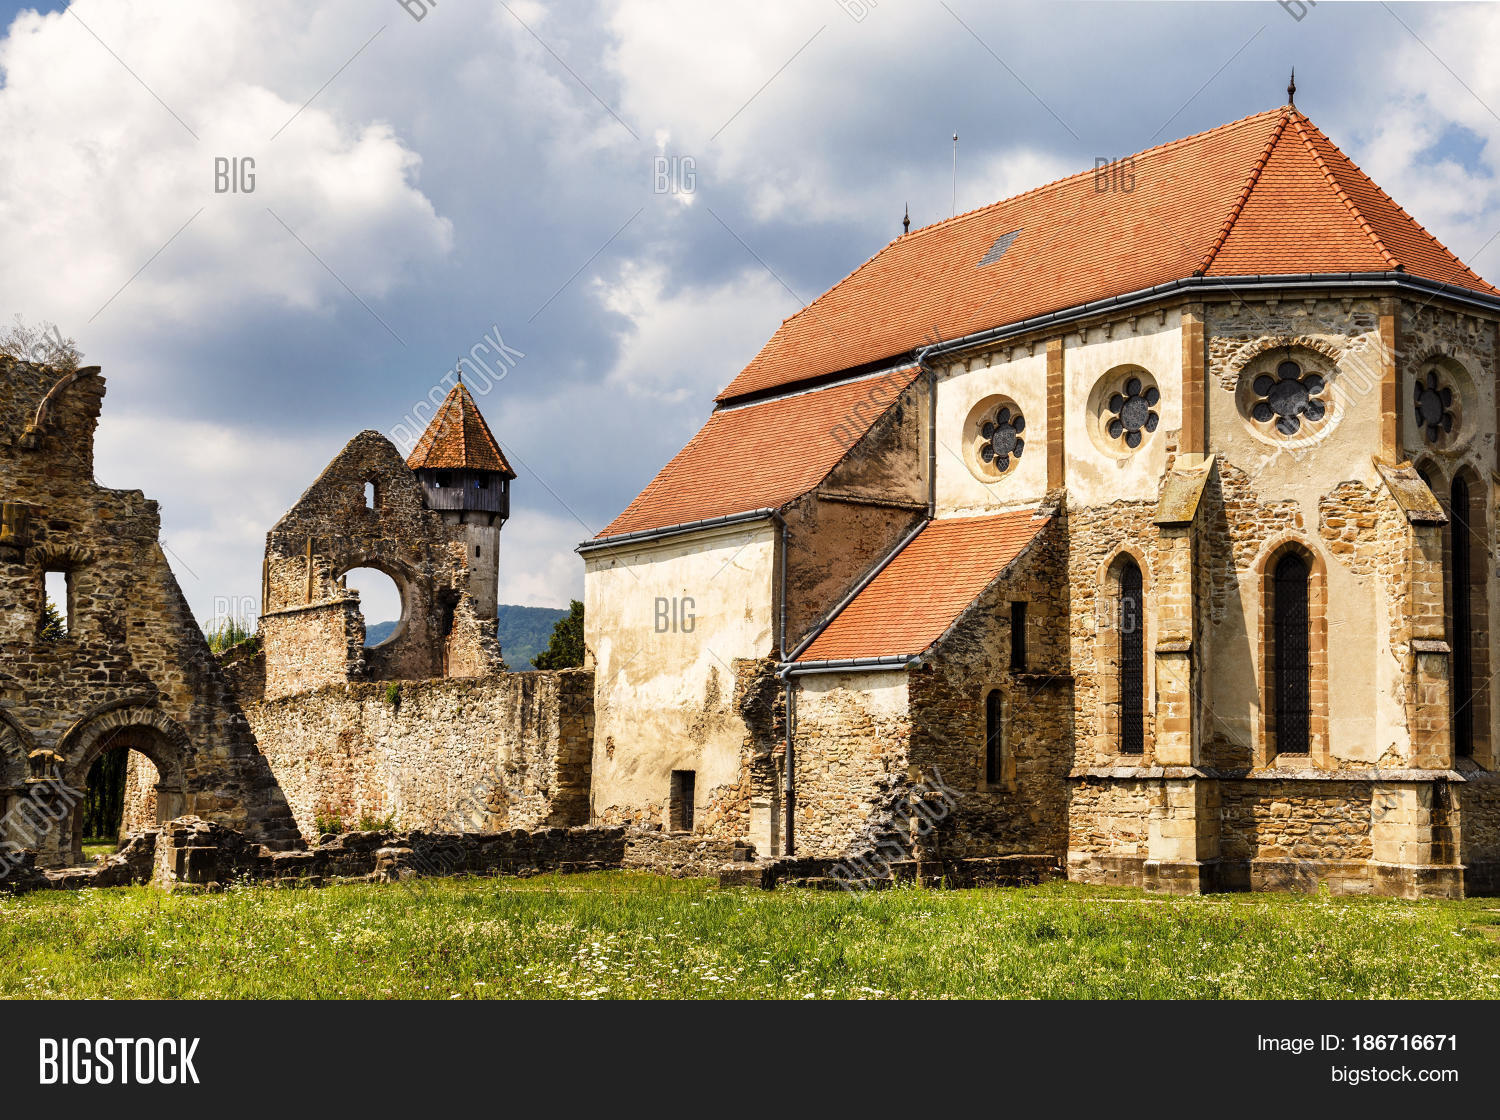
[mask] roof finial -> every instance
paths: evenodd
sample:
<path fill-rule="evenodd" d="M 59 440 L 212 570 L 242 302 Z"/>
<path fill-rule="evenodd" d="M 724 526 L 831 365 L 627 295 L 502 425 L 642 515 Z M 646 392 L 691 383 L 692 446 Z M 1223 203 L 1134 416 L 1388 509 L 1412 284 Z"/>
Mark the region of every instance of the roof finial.
<path fill-rule="evenodd" d="M 1295 82 L 1295 68 L 1293 67 L 1291 71 L 1291 77 L 1287 88 L 1288 100 L 1289 105 L 1294 106 L 1296 89 Z"/>
<path fill-rule="evenodd" d="M 903 234 L 908 233 L 910 225 L 909 208 L 909 202 L 905 206 L 905 210 L 902 222 L 903 226 Z"/>
<path fill-rule="evenodd" d="M 461 356 L 457 362 L 456 366 L 457 372 L 457 380 L 460 385 L 463 383 L 462 358 Z"/>

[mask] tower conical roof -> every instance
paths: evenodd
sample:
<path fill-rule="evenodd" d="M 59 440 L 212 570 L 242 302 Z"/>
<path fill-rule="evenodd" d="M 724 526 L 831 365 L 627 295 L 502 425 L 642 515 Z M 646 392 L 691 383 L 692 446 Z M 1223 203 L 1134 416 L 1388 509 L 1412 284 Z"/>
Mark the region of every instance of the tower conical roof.
<path fill-rule="evenodd" d="M 425 469 L 494 471 L 512 480 L 516 477 L 467 388 L 459 381 L 448 395 L 407 460 L 407 464 L 412 470 Z"/>

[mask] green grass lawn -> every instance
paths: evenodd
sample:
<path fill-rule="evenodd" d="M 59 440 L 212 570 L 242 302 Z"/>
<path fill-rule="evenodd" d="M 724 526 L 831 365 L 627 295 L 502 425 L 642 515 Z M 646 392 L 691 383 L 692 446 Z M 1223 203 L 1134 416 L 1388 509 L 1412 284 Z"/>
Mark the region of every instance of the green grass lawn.
<path fill-rule="evenodd" d="M 210 895 L 170 894 L 146 888 L 38 893 L 0 900 L 0 994 L 7 997 L 406 998 L 608 997 L 856 998 L 919 997 L 1496 998 L 1500 992 L 1500 902 L 1485 899 L 1444 904 L 1259 894 L 1171 900 L 1134 891 L 1062 883 L 1020 890 L 943 891 L 902 888 L 859 896 L 808 890 L 720 890 L 708 880 L 674 881 L 645 874 L 613 872 L 528 879 L 448 879 L 409 885 L 339 885 L 318 890 L 247 887 Z"/>
<path fill-rule="evenodd" d="M 82 847 L 84 859 L 89 862 L 101 856 L 113 855 L 118 849 L 118 842 L 107 838 L 85 838 Z"/>

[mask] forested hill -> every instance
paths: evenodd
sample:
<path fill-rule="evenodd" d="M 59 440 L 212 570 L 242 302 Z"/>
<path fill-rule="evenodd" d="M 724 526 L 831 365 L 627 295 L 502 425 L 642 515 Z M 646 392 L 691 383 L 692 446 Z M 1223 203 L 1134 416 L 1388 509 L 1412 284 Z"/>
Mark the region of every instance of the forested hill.
<path fill-rule="evenodd" d="M 499 605 L 497 612 L 498 637 L 506 664 L 513 672 L 533 669 L 532 658 L 547 648 L 555 623 L 569 614 L 567 609 L 511 605 Z M 395 620 L 371 624 L 367 628 L 366 645 L 375 645 L 389 637 L 396 625 Z"/>

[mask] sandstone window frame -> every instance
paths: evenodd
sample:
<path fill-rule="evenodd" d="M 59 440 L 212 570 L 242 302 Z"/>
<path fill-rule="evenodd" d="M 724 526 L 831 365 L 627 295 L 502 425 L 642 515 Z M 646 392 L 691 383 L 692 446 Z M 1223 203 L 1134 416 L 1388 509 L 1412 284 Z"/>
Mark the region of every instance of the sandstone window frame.
<path fill-rule="evenodd" d="M 1235 408 L 1245 431 L 1260 444 L 1280 449 L 1309 449 L 1326 439 L 1340 426 L 1348 408 L 1350 390 L 1342 384 L 1341 356 L 1324 345 L 1315 345 L 1311 339 L 1299 338 L 1266 339 L 1240 361 L 1234 387 Z M 1317 401 L 1317 415 L 1296 410 L 1296 427 L 1289 432 L 1282 427 L 1282 416 L 1272 407 L 1269 395 L 1278 382 L 1288 380 L 1305 389 L 1316 379 L 1316 391 L 1307 391 L 1307 405 Z M 1296 365 L 1296 376 L 1288 379 L 1282 372 L 1286 365 Z"/>
<path fill-rule="evenodd" d="M 1137 363 L 1128 362 L 1110 368 L 1095 381 L 1086 403 L 1086 429 L 1091 441 L 1100 453 L 1113 460 L 1125 460 L 1146 449 L 1159 426 L 1164 395 L 1152 371 Z M 1129 443 L 1128 437 L 1133 432 L 1137 438 L 1134 446 Z"/>
<path fill-rule="evenodd" d="M 1265 544 L 1252 570 L 1260 598 L 1256 606 L 1257 652 L 1256 681 L 1259 698 L 1252 752 L 1256 768 L 1288 767 L 1326 769 L 1331 765 L 1328 710 L 1327 569 L 1321 551 L 1296 531 L 1276 535 Z M 1290 553 L 1296 553 L 1306 566 L 1307 622 L 1307 752 L 1279 751 L 1276 737 L 1275 576 L 1278 564 Z"/>
<path fill-rule="evenodd" d="M 1096 667 L 1100 753 L 1118 765 L 1150 766 L 1155 764 L 1154 735 L 1155 688 L 1155 618 L 1152 608 L 1154 583 L 1150 565 L 1143 551 L 1133 546 L 1122 546 L 1112 553 L 1101 567 L 1097 581 L 1096 616 Z M 1123 749 L 1122 700 L 1122 582 L 1126 567 L 1133 564 L 1141 576 L 1142 709 L 1141 752 L 1128 752 Z"/>
<path fill-rule="evenodd" d="M 1495 766 L 1491 716 L 1491 667 L 1489 512 L 1492 495 L 1481 474 L 1466 462 L 1453 471 L 1439 499 L 1450 518 L 1442 532 L 1445 629 L 1450 650 L 1450 725 L 1454 758 L 1470 758 L 1488 770 Z M 1456 581 L 1462 568 L 1456 547 L 1461 524 L 1466 531 L 1469 548 L 1467 594 L 1460 597 Z M 1459 694 L 1460 642 L 1468 641 L 1469 699 L 1465 708 Z M 1461 512 L 1454 507 L 1461 486 L 1467 491 L 1467 510 Z M 1467 598 L 1467 621 L 1455 618 L 1462 599 Z M 1467 751 L 1461 737 L 1465 722 L 1469 725 Z"/>
<path fill-rule="evenodd" d="M 1398 396 L 1401 423 L 1409 453 L 1415 457 L 1459 461 L 1470 451 L 1483 426 L 1473 419 L 1480 415 L 1479 394 L 1471 368 L 1472 360 L 1462 360 L 1443 347 L 1427 351 L 1407 367 Z M 1436 377 L 1439 389 L 1451 389 L 1451 398 L 1443 403 L 1443 411 L 1452 421 L 1451 426 L 1443 429 L 1436 440 L 1430 440 L 1422 423 L 1422 410 L 1417 403 L 1430 374 Z"/>

